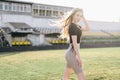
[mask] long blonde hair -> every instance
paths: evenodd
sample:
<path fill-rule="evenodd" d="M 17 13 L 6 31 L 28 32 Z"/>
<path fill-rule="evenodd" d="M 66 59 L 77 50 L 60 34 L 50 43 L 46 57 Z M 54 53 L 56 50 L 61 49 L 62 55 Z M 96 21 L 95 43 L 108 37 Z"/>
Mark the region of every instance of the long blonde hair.
<path fill-rule="evenodd" d="M 65 37 L 68 41 L 69 37 L 69 33 L 68 32 L 69 26 L 71 23 L 73 19 L 73 16 L 76 12 L 81 11 L 83 10 L 80 8 L 73 8 L 73 9 L 67 12 L 63 15 L 61 19 L 58 20 L 56 24 L 58 24 L 56 25 L 62 28 L 62 29 L 60 33 L 60 36 L 57 37 L 64 39 Z"/>

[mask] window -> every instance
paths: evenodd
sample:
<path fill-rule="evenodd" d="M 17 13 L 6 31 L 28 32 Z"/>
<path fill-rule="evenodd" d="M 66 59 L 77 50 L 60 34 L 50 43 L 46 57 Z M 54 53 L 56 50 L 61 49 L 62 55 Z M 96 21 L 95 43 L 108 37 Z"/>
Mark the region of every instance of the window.
<path fill-rule="evenodd" d="M 64 8 L 60 7 L 62 8 L 59 8 L 59 16 L 63 16 L 64 14 Z"/>
<path fill-rule="evenodd" d="M 13 4 L 9 3 L 8 4 L 9 11 L 13 10 L 12 9 L 12 5 Z"/>
<path fill-rule="evenodd" d="M 33 9 L 38 9 L 38 5 L 33 5 Z"/>
<path fill-rule="evenodd" d="M 13 5 L 12 8 L 13 6 L 13 11 L 17 11 L 17 4 L 13 4 Z"/>
<path fill-rule="evenodd" d="M 52 14 L 52 8 L 49 6 L 44 7 L 47 9 L 45 9 L 46 11 L 46 16 L 51 16 Z"/>
<path fill-rule="evenodd" d="M 20 11 L 23 12 L 23 5 L 21 3 L 20 7 Z"/>
<path fill-rule="evenodd" d="M 19 4 L 17 4 L 16 9 L 17 7 L 17 11 L 19 11 Z"/>
<path fill-rule="evenodd" d="M 10 11 L 23 12 L 31 12 L 31 5 L 29 4 L 16 3 L 6 2 L 2 3 L 4 2 L 0 2 L 0 10 L 5 9 L 3 10 Z M 4 4 L 4 5 L 3 6 L 3 4 Z"/>
<path fill-rule="evenodd" d="M 27 5 L 27 12 L 31 12 L 31 6 L 29 5 Z"/>
<path fill-rule="evenodd" d="M 45 16 L 45 6 L 43 6 L 39 5 L 38 8 L 39 6 L 38 10 L 39 8 L 39 16 Z"/>
<path fill-rule="evenodd" d="M 58 16 L 58 11 L 53 11 L 53 16 Z"/>
<path fill-rule="evenodd" d="M 46 16 L 51 16 L 52 11 L 50 10 L 46 10 Z"/>
<path fill-rule="evenodd" d="M 45 10 L 40 9 L 39 12 L 39 16 L 45 16 Z"/>
<path fill-rule="evenodd" d="M 7 10 L 11 11 L 12 9 L 12 3 L 5 3 L 5 10 Z"/>
<path fill-rule="evenodd" d="M 27 8 L 25 4 L 24 6 L 24 12 L 28 11 L 27 10 Z"/>
<path fill-rule="evenodd" d="M 28 12 L 29 8 L 28 10 L 29 6 L 27 4 L 26 6 L 26 11 L 24 12 Z"/>
<path fill-rule="evenodd" d="M 55 7 L 53 9 L 53 16 L 58 16 L 58 9 L 59 8 Z"/>
<path fill-rule="evenodd" d="M 8 10 L 8 3 L 5 3 L 5 10 Z"/>
<path fill-rule="evenodd" d="M 34 15 L 38 15 L 38 9 L 33 9 L 33 13 Z"/>
<path fill-rule="evenodd" d="M 60 11 L 60 16 L 64 15 L 64 12 Z"/>
<path fill-rule="evenodd" d="M 4 3 L 0 2 L 0 10 L 3 10 L 3 4 Z"/>

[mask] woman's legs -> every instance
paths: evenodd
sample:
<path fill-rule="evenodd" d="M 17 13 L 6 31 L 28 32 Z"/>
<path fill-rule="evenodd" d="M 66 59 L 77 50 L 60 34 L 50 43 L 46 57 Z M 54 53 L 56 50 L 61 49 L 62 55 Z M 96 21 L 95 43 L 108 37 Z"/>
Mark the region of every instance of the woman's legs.
<path fill-rule="evenodd" d="M 79 73 L 77 73 L 77 76 L 78 80 L 85 80 L 85 76 L 83 71 Z"/>
<path fill-rule="evenodd" d="M 70 74 L 71 76 L 72 69 L 67 63 L 66 66 L 64 73 L 63 80 L 69 80 Z"/>

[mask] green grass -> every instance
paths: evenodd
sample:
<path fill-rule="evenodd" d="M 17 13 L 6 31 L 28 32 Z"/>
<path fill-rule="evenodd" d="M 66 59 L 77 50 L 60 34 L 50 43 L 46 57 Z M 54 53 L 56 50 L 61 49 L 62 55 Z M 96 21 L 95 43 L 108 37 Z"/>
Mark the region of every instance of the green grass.
<path fill-rule="evenodd" d="M 0 80 L 61 80 L 65 67 L 66 63 L 64 56 L 66 49 L 62 49 L 64 50 L 52 50 L 38 51 L 34 51 L 20 52 L 8 53 L 0 54 Z M 111 47 L 109 48 L 92 48 L 80 49 L 80 54 L 83 60 L 83 69 L 85 73 L 86 77 L 86 80 L 120 80 L 120 47 Z M 70 79 L 71 80 L 77 80 L 76 76 L 74 72 L 72 72 Z"/>

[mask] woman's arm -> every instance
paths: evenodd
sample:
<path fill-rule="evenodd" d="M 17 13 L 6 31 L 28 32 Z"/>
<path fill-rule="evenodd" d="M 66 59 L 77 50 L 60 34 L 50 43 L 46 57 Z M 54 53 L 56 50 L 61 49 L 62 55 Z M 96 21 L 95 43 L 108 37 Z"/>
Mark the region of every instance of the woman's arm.
<path fill-rule="evenodd" d="M 85 18 L 84 17 L 83 15 L 82 18 L 82 19 L 85 25 L 85 27 L 81 27 L 81 30 L 85 31 L 89 31 L 90 29 L 90 27 L 87 22 Z"/>
<path fill-rule="evenodd" d="M 73 40 L 72 44 L 73 42 L 73 47 L 75 52 L 75 56 L 78 62 L 78 65 L 82 67 L 82 61 L 79 53 L 79 49 L 77 43 L 77 36 L 75 35 L 70 36 L 72 37 L 72 42 Z"/>
<path fill-rule="evenodd" d="M 74 48 L 75 54 L 79 56 L 79 52 L 77 42 L 77 35 L 71 35 L 73 48 Z"/>
<path fill-rule="evenodd" d="M 69 29 L 69 35 L 71 36 L 73 47 L 75 51 L 76 56 L 79 52 L 78 49 L 77 45 L 78 47 L 77 42 L 77 37 L 78 33 L 77 35 L 76 25 L 72 24 L 70 24 Z"/>

